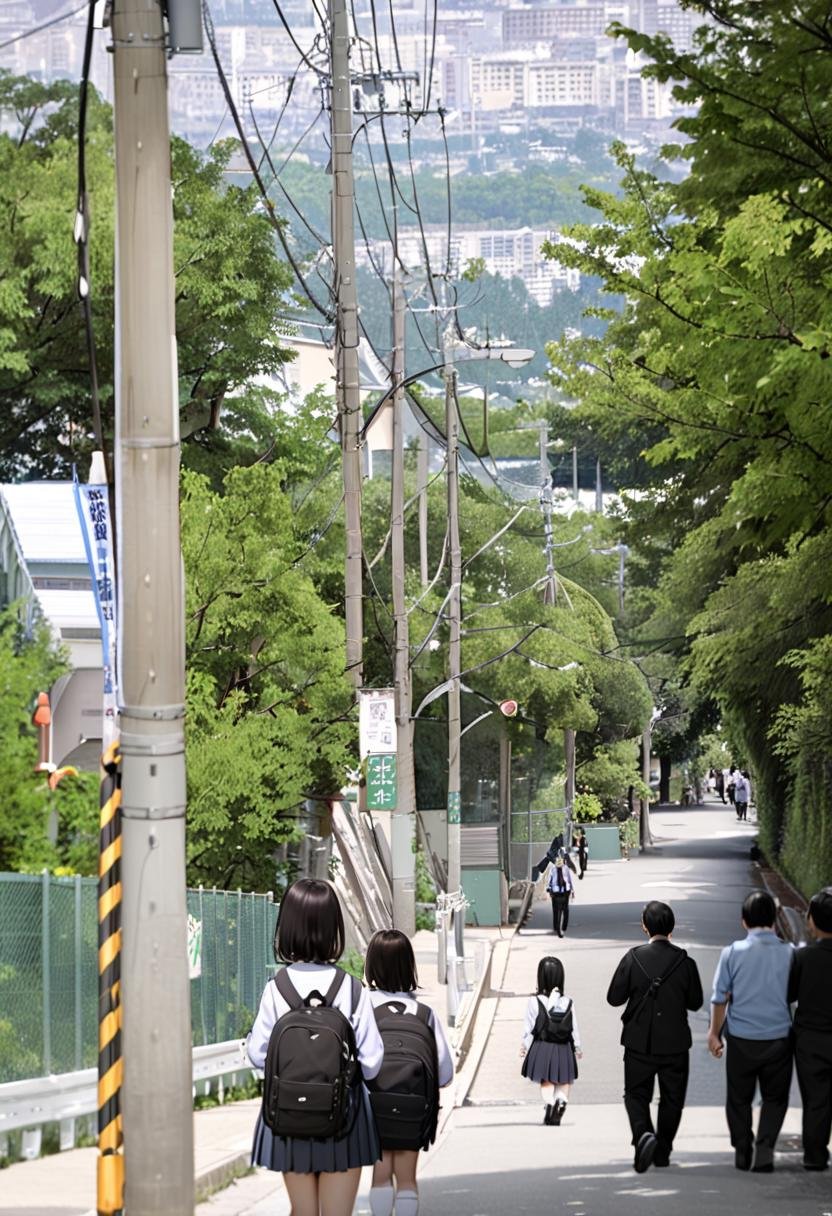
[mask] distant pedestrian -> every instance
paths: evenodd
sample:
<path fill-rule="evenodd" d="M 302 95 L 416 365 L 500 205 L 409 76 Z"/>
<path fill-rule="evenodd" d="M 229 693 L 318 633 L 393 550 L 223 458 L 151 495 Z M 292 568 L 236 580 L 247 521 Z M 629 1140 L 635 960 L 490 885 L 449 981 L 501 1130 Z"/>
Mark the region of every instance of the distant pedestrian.
<path fill-rule="evenodd" d="M 737 771 L 736 766 L 732 764 L 729 768 L 727 784 L 726 785 L 726 791 L 728 800 L 732 806 L 735 802 L 735 789 L 736 775 Z"/>
<path fill-rule="evenodd" d="M 751 786 L 749 774 L 747 770 L 737 771 L 735 775 L 734 796 L 734 802 L 738 821 L 745 821 L 747 817 L 747 810 L 751 795 Z"/>
<path fill-rule="evenodd" d="M 562 938 L 568 929 L 569 919 L 569 903 L 575 896 L 575 888 L 571 869 L 566 865 L 562 855 L 558 855 L 550 873 L 547 886 L 552 905 L 553 919 L 553 933 Z"/>
<path fill-rule="evenodd" d="M 420 1150 L 427 1148 L 435 1138 L 439 1108 L 439 1089 L 450 1084 L 454 1074 L 453 1062 L 441 1022 L 429 1008 L 417 999 L 418 979 L 414 954 L 410 940 L 400 930 L 379 930 L 369 942 L 364 968 L 378 1027 L 385 1044 L 385 1055 L 379 1075 L 369 1084 L 382 1150 L 382 1160 L 375 1165 L 369 1199 L 371 1216 L 391 1216 L 395 1206 L 396 1216 L 417 1216 L 419 1203 L 416 1175 Z"/>
<path fill-rule="evenodd" d="M 527 1008 L 520 1054 L 523 1059 L 522 1076 L 539 1084 L 544 1108 L 543 1124 L 559 1126 L 566 1109 L 572 1084 L 578 1077 L 577 1059 L 582 1056 L 580 1035 L 572 1001 L 564 992 L 565 979 L 562 961 L 549 955 L 539 961 L 537 976 L 537 994 L 530 998 Z"/>
<path fill-rule="evenodd" d="M 558 857 L 566 858 L 566 864 L 575 872 L 575 865 L 564 849 L 564 838 L 562 833 L 557 833 L 545 855 L 532 867 L 531 878 L 533 882 L 537 882 L 540 876 L 547 870 L 550 865 L 554 865 Z"/>
<path fill-rule="evenodd" d="M 715 784 L 715 791 L 724 805 L 728 805 L 725 796 L 725 776 L 724 772 L 721 768 L 716 771 Z"/>
<path fill-rule="evenodd" d="M 788 1000 L 797 1003 L 794 1024 L 796 1070 L 803 1104 L 802 1129 L 804 1169 L 823 1170 L 828 1169 L 830 1136 L 832 1132 L 832 887 L 827 887 L 811 898 L 807 918 L 809 929 L 815 939 L 815 943 L 796 951 L 789 983 Z"/>
<path fill-rule="evenodd" d="M 588 853 L 589 851 L 587 838 L 583 829 L 580 829 L 575 841 L 578 858 L 578 878 L 582 880 L 588 867 Z"/>
<path fill-rule="evenodd" d="M 334 965 L 345 947 L 343 915 L 334 888 L 321 880 L 299 879 L 288 888 L 281 902 L 275 938 L 275 959 L 286 964 L 266 985 L 246 1048 L 253 1067 L 266 1070 L 263 1107 L 255 1129 L 252 1163 L 282 1173 L 294 1216 L 348 1216 L 353 1211 L 362 1166 L 375 1164 L 382 1155 L 364 1079 L 373 1079 L 382 1065 L 383 1048 L 369 996 L 360 983 Z M 311 1023 L 318 1018 L 327 1024 L 317 1032 L 314 1055 L 309 1052 Z M 309 1125 L 309 1132 L 273 1130 L 273 1126 Z M 289 1085 L 271 1084 L 275 1065 Z M 329 1136 L 318 1125 L 324 1121 L 334 1126 Z"/>
<path fill-rule="evenodd" d="M 726 1114 L 737 1169 L 766 1173 L 774 1169 L 774 1148 L 788 1107 L 792 1065 L 791 1019 L 788 1001 L 789 976 L 794 959 L 793 948 L 778 938 L 774 930 L 777 908 L 770 894 L 756 890 L 743 901 L 741 918 L 746 937 L 723 949 L 714 977 L 708 1047 L 715 1058 L 723 1056 L 723 1029 L 727 1044 L 726 1083 Z M 756 1138 L 752 1126 L 752 1103 L 758 1082 L 762 1101 Z"/>
<path fill-rule="evenodd" d="M 621 1042 L 624 1047 L 624 1100 L 635 1148 L 634 1169 L 641 1174 L 653 1164 L 667 1167 L 685 1103 L 689 1068 L 689 1052 L 692 1041 L 687 1014 L 700 1008 L 704 999 L 696 962 L 669 941 L 676 923 L 672 909 L 661 901 L 650 901 L 642 912 L 642 928 L 649 942 L 630 950 L 620 962 L 608 989 L 607 1002 L 614 1006 L 625 1005 Z M 655 1131 L 650 1109 L 656 1079 L 660 1094 Z"/>

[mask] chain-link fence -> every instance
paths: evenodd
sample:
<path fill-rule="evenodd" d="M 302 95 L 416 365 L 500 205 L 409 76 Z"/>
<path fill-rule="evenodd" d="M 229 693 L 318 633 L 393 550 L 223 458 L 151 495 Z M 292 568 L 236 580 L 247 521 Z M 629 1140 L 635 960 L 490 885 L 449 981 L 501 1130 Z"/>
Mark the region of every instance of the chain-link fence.
<path fill-rule="evenodd" d="M 565 830 L 566 809 L 533 811 L 528 809 L 521 812 L 513 812 L 510 817 L 509 862 L 509 880 L 513 881 L 531 877 L 531 869 L 546 853 L 554 838 Z"/>
<path fill-rule="evenodd" d="M 92 878 L 0 874 L 0 1083 L 95 1066 L 97 1056 L 97 882 Z M 244 1034 L 254 1018 L 264 984 L 274 966 L 272 945 L 277 908 L 270 895 L 198 889 L 188 891 L 188 912 L 201 923 L 201 974 L 191 982 L 193 1040 L 195 1044 L 222 1042 Z"/>

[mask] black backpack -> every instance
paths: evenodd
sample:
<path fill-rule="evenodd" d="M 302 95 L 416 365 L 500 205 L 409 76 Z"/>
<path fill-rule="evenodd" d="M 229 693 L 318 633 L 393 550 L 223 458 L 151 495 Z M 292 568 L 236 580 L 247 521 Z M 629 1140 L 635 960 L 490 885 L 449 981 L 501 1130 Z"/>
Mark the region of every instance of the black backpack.
<path fill-rule="evenodd" d="M 572 1002 L 570 998 L 565 1009 L 560 1011 L 553 1008 L 547 1008 L 539 998 L 540 1008 L 534 1031 L 533 1037 L 538 1041 L 551 1044 L 567 1045 L 573 1043 L 573 1029 Z"/>
<path fill-rule="evenodd" d="M 355 1036 L 351 1021 L 331 1005 L 343 983 L 351 984 L 351 1014 L 355 1010 L 362 989 L 359 982 L 337 968 L 334 980 L 324 997 L 316 990 L 304 999 L 300 997 L 285 970 L 281 969 L 274 978 L 277 990 L 291 1008 L 275 1022 L 266 1054 L 262 1111 L 264 1122 L 275 1135 L 318 1139 L 341 1138 L 350 1131 L 351 1115 L 350 1091 L 358 1075 Z"/>
<path fill-rule="evenodd" d="M 374 1008 L 375 1018 L 384 1046 L 384 1056 L 380 1072 L 368 1085 L 380 1140 L 384 1150 L 427 1148 L 435 1139 L 439 1112 L 438 1056 L 434 1033 L 429 1023 L 430 1011 L 418 1002 L 415 1014 L 407 1013 L 405 1005 L 399 1001 L 392 1000 Z"/>

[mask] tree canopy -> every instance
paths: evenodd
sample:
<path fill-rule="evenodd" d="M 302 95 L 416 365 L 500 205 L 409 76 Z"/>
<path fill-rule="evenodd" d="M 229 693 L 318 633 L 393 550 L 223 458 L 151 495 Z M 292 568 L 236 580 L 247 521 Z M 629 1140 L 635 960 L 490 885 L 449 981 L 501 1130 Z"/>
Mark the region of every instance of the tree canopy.
<path fill-rule="evenodd" d="M 825 99 L 832 85 L 827 6 L 813 0 L 790 5 L 756 2 L 691 4 L 711 18 L 690 54 L 677 54 L 669 40 L 622 29 L 618 34 L 655 61 L 646 73 L 674 82 L 676 98 L 698 108 L 676 123 L 686 141 L 665 152 L 687 163 L 688 176 L 673 184 L 643 169 L 622 145 L 615 149 L 625 193 L 585 192 L 599 220 L 570 229 L 575 245 L 552 248 L 551 256 L 602 278 L 607 291 L 626 298 L 603 337 L 559 343 L 549 349 L 559 382 L 580 402 L 577 416 L 593 433 L 633 454 L 620 470 L 621 484 L 639 489 L 627 498 L 629 541 L 637 553 L 644 585 L 631 623 L 634 637 L 682 662 L 689 706 L 715 700 L 743 761 L 755 769 L 763 846 L 806 889 L 828 879 L 832 855 L 829 827 L 830 791 L 829 663 L 832 428 L 827 402 L 830 388 L 832 214 L 828 200 L 832 122 Z"/>

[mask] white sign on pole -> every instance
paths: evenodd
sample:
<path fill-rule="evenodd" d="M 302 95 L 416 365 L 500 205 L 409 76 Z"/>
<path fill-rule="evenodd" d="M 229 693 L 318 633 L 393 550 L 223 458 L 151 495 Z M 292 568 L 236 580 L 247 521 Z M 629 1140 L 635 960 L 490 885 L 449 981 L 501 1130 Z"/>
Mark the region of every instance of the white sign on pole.
<path fill-rule="evenodd" d="M 116 603 L 112 527 L 109 514 L 107 485 L 80 484 L 73 468 L 75 498 L 89 568 L 91 573 L 93 594 L 100 625 L 103 669 L 103 707 L 102 750 L 106 751 L 116 735 L 117 689 L 116 684 Z"/>
<path fill-rule="evenodd" d="M 379 689 L 359 690 L 359 719 L 360 753 L 362 760 L 370 754 L 388 754 L 396 752 L 397 742 L 394 689 Z"/>

